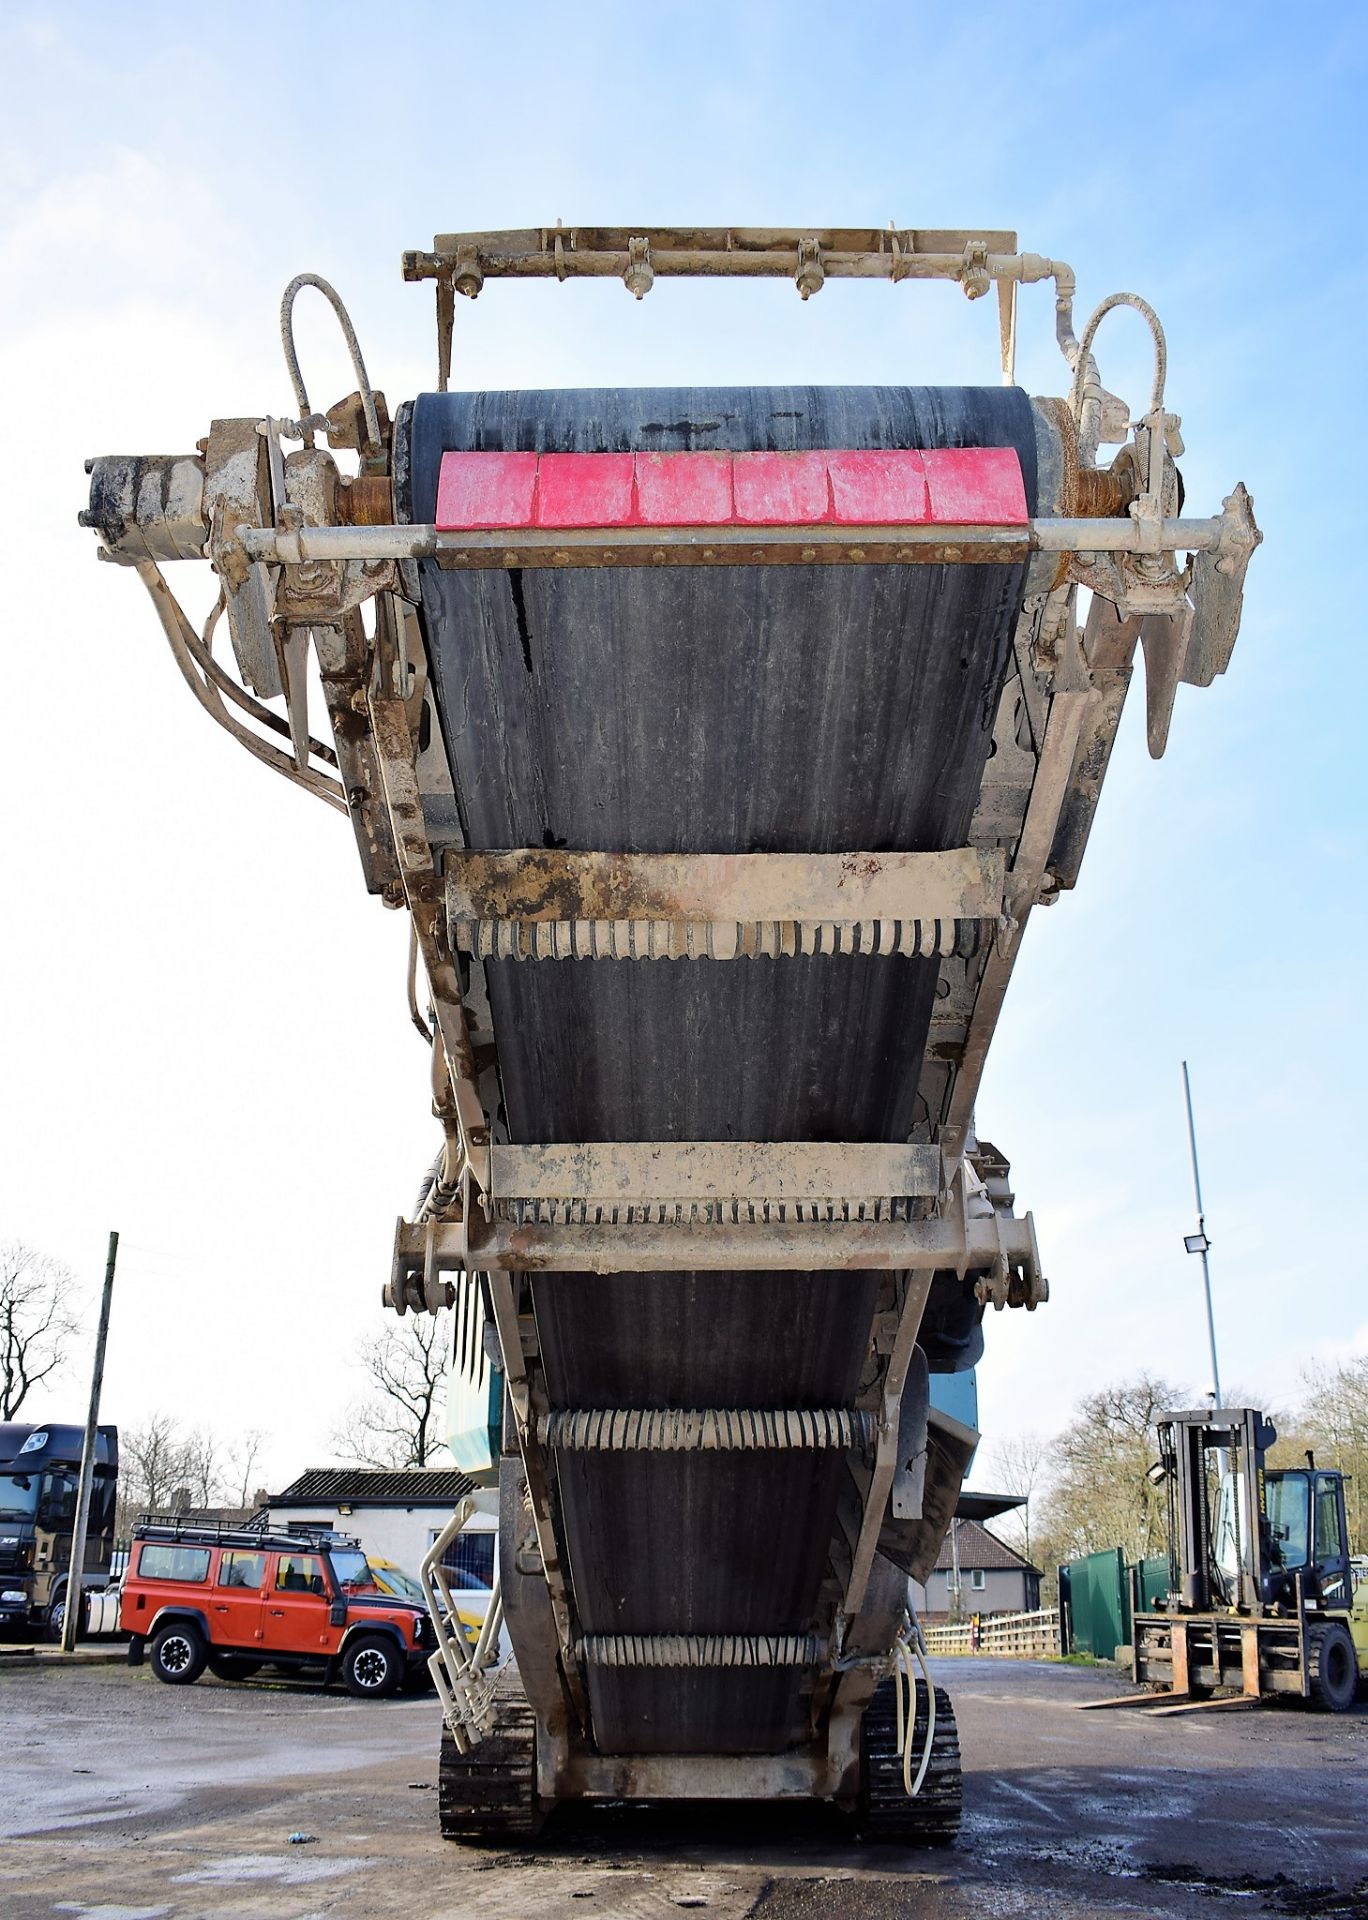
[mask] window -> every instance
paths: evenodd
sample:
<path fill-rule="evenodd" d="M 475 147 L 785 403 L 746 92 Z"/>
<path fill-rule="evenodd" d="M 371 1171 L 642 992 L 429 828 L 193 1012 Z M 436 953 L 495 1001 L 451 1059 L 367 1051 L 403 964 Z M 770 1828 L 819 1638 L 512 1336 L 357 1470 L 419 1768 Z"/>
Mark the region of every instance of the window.
<path fill-rule="evenodd" d="M 373 1572 L 365 1554 L 358 1549 L 342 1548 L 333 1548 L 329 1555 L 335 1581 L 339 1587 L 349 1591 L 359 1590 L 376 1591 L 376 1585 Z"/>
<path fill-rule="evenodd" d="M 1266 1486 L 1267 1514 L 1276 1564 L 1287 1572 L 1306 1566 L 1308 1557 L 1308 1474 L 1299 1470 L 1288 1470 L 1277 1478 L 1270 1477 Z"/>
<path fill-rule="evenodd" d="M 494 1554 L 497 1535 L 493 1532 L 466 1533 L 458 1536 L 443 1556 L 443 1564 L 453 1589 L 491 1589 L 493 1581 Z"/>
<path fill-rule="evenodd" d="M 1341 1530 L 1338 1480 L 1330 1476 L 1317 1474 L 1315 1496 L 1314 1557 L 1318 1563 L 1338 1561 L 1345 1556 L 1345 1544 Z"/>
<path fill-rule="evenodd" d="M 175 1581 L 198 1584 L 207 1582 L 211 1556 L 210 1549 L 148 1542 L 142 1546 L 138 1564 L 138 1574 L 142 1579 Z"/>
<path fill-rule="evenodd" d="M 74 1521 L 77 1500 L 78 1482 L 76 1473 L 60 1471 L 46 1472 L 42 1478 L 38 1517 L 38 1525 L 54 1531 L 69 1529 Z"/>
<path fill-rule="evenodd" d="M 969 1584 L 972 1591 L 983 1591 L 986 1587 L 986 1573 L 984 1569 L 978 1568 L 970 1570 Z"/>
<path fill-rule="evenodd" d="M 277 1592 L 290 1592 L 325 1597 L 327 1592 L 320 1558 L 315 1555 L 291 1555 L 281 1554 L 275 1583 Z"/>
<path fill-rule="evenodd" d="M 0 1517 L 18 1519 L 32 1517 L 36 1510 L 37 1502 L 37 1490 L 32 1475 L 17 1473 L 0 1474 Z"/>
<path fill-rule="evenodd" d="M 223 1553 L 221 1560 L 218 1578 L 219 1586 L 243 1589 L 259 1589 L 263 1585 L 265 1570 L 265 1554 L 260 1552 L 237 1551 Z"/>

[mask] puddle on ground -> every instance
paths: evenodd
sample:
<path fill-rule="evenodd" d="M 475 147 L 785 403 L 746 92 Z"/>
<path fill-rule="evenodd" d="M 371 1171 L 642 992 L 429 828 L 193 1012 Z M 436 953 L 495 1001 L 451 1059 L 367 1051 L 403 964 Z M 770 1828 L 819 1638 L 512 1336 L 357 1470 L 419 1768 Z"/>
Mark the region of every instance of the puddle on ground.
<path fill-rule="evenodd" d="M 60 1902 L 54 1908 L 55 1913 L 75 1915 L 78 1920 L 159 1920 L 173 1911 L 169 1904 L 136 1907 L 121 1904 L 107 1903 L 92 1906 L 78 1902 Z"/>
<path fill-rule="evenodd" d="M 175 1883 L 226 1885 L 272 1882 L 285 1886 L 296 1886 L 339 1878 L 351 1872 L 374 1865 L 373 1857 L 359 1856 L 332 1859 L 318 1856 L 243 1854 L 223 1858 L 175 1875 Z"/>

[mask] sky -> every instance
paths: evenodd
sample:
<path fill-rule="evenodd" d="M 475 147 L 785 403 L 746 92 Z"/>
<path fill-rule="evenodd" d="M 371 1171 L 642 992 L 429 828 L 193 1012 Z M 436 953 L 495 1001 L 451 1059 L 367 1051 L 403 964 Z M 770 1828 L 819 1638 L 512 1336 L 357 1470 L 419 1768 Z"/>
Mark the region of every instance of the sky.
<path fill-rule="evenodd" d="M 265 1430 L 270 1484 L 331 1458 L 330 1429 L 359 1384 L 354 1353 L 378 1319 L 393 1229 L 436 1145 L 424 1052 L 404 1008 L 405 926 L 365 894 L 346 823 L 244 756 L 191 701 L 134 576 L 96 563 L 94 538 L 76 527 L 88 455 L 191 449 L 214 416 L 294 411 L 275 329 L 279 290 L 301 268 L 332 278 L 351 308 L 374 380 L 394 404 L 435 383 L 431 289 L 402 283 L 398 256 L 441 230 L 566 223 L 1004 226 L 1077 270 L 1079 318 L 1117 287 L 1144 294 L 1165 321 L 1190 512 L 1209 513 L 1243 479 L 1263 529 L 1231 670 L 1208 691 L 1181 688 L 1166 758 L 1148 760 L 1138 675 L 1077 891 L 1033 917 L 981 1090 L 979 1130 L 1010 1156 L 1018 1205 L 1033 1210 L 1053 1298 L 1038 1313 L 991 1315 L 979 1397 L 986 1438 L 1057 1428 L 1081 1393 L 1144 1368 L 1204 1391 L 1205 1337 L 1179 1065 L 1193 1071 L 1223 1381 L 1275 1404 L 1294 1399 L 1306 1366 L 1368 1348 L 1368 1303 L 1354 1230 L 1363 1199 L 1364 863 L 1362 533 L 1365 9 L 1348 7 L 865 4 L 433 5 L 40 6 L 14 0 L 0 18 L 0 337 L 8 452 L 0 467 L 6 829 L 0 843 L 0 1238 L 20 1238 L 70 1263 L 87 1327 L 66 1377 L 33 1413 L 80 1418 L 107 1230 L 122 1232 L 103 1416 L 133 1426 L 154 1410 L 220 1431 Z M 453 384 L 473 387 L 760 381 L 993 383 L 996 315 L 948 287 L 832 285 L 805 304 L 786 285 L 661 285 L 639 306 L 617 285 L 495 285 L 459 312 Z M 1034 393 L 1065 392 L 1047 288 L 1021 295 L 1019 378 Z M 354 384 L 322 306 L 300 309 L 300 349 L 316 406 Z M 1098 340 L 1106 383 L 1142 406 L 1148 383 L 1144 329 L 1121 314 Z"/>

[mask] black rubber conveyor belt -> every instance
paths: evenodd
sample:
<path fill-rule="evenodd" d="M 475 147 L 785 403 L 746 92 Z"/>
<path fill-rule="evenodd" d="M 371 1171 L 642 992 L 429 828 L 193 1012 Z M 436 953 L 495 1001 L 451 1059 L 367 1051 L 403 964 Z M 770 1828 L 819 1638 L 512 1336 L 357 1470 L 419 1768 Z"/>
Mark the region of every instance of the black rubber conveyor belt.
<path fill-rule="evenodd" d="M 464 829 L 472 847 L 663 851 L 935 850 L 966 844 L 1023 589 L 1023 565 L 444 571 L 422 565 L 424 614 Z M 705 1139 L 899 1141 L 911 1135 L 938 962 L 853 955 L 728 962 L 499 961 L 487 964 L 509 1131 L 515 1142 Z M 557 1460 L 565 1555 L 582 1632 L 798 1632 L 829 1627 L 832 1594 L 824 1581 L 844 1463 L 836 1453 L 576 1453 Z M 533 1302 L 554 1407 L 738 1407 L 850 1405 L 859 1388 L 875 1294 L 873 1274 L 538 1275 Z M 1030 511 L 1037 511 L 1036 437 L 1031 403 L 1018 389 L 798 389 L 521 392 L 422 396 L 401 422 L 403 505 L 414 522 L 432 521 L 440 455 L 447 450 L 632 451 L 1013 446 L 1019 453 Z M 779 1750 L 802 1732 L 804 1676 L 793 1671 L 589 1669 L 595 1738 L 604 1752 Z M 981 1347 L 977 1311 L 948 1276 L 934 1291 L 923 1338 L 933 1370 L 973 1364 Z"/>

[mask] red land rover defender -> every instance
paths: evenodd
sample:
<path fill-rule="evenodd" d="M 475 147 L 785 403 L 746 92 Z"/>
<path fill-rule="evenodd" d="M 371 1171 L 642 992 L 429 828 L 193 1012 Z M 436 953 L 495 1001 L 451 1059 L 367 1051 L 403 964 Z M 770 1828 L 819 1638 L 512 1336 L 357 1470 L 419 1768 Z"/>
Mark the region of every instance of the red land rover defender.
<path fill-rule="evenodd" d="M 355 1696 L 380 1697 L 393 1693 L 409 1675 L 424 1667 L 435 1643 L 431 1624 L 423 1607 L 382 1593 L 356 1540 L 318 1531 L 291 1533 L 146 1522 L 136 1527 L 123 1588 L 119 1627 L 130 1635 L 129 1664 L 142 1664 L 146 1647 L 154 1676 L 169 1684 L 190 1684 L 206 1669 L 223 1679 L 244 1679 L 266 1664 L 320 1671 L 326 1683 L 339 1676 Z"/>

